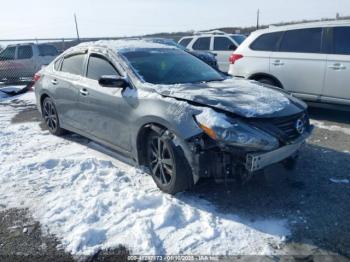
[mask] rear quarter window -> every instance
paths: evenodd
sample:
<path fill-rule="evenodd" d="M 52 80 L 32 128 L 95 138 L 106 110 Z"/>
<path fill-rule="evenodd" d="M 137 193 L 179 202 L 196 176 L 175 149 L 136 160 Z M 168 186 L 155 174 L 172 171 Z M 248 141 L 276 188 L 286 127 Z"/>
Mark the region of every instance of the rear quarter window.
<path fill-rule="evenodd" d="M 277 48 L 278 43 L 283 33 L 281 32 L 273 32 L 275 33 L 270 33 L 264 34 L 258 37 L 250 46 L 250 47 L 252 50 L 261 51 L 275 51 Z"/>

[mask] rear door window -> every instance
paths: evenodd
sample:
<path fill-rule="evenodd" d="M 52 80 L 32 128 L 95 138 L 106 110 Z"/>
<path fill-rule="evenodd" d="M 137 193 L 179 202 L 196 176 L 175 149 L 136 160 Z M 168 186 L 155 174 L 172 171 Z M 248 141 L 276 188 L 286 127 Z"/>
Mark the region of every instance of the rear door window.
<path fill-rule="evenodd" d="M 83 70 L 84 64 L 85 54 L 75 54 L 77 55 L 72 55 L 64 58 L 63 62 L 62 63 L 61 70 L 62 72 L 66 72 L 77 75 L 83 75 Z"/>
<path fill-rule="evenodd" d="M 210 50 L 210 42 L 211 38 L 209 37 L 201 37 L 197 39 L 193 46 L 193 49 L 196 50 Z"/>
<path fill-rule="evenodd" d="M 286 31 L 281 42 L 279 51 L 284 52 L 310 53 L 320 53 L 321 51 L 322 28 L 310 28 L 306 29 L 302 29 Z"/>
<path fill-rule="evenodd" d="M 231 40 L 226 37 L 215 37 L 214 40 L 214 50 L 217 51 L 226 51 L 235 50 L 237 48 L 233 43 Z"/>
<path fill-rule="evenodd" d="M 184 38 L 186 39 L 182 39 L 179 43 L 181 45 L 185 47 L 189 46 L 188 45 L 192 40 L 192 38 Z"/>
<path fill-rule="evenodd" d="M 350 27 L 334 27 L 333 30 L 333 52 L 334 54 L 345 55 L 350 55 Z"/>
<path fill-rule="evenodd" d="M 32 46 L 28 45 L 29 46 L 18 46 L 18 59 L 29 59 L 33 57 L 33 53 Z"/>
<path fill-rule="evenodd" d="M 39 56 L 56 56 L 58 55 L 58 51 L 57 51 L 56 47 L 55 47 L 51 45 L 47 45 L 43 44 L 45 45 L 40 45 L 38 46 L 39 52 Z"/>
<path fill-rule="evenodd" d="M 1 61 L 8 60 L 14 60 L 15 58 L 16 47 L 8 47 L 0 53 L 0 59 Z"/>
<path fill-rule="evenodd" d="M 98 80 L 104 75 L 119 75 L 119 74 L 115 68 L 107 59 L 100 55 L 94 54 L 92 54 L 89 59 L 88 66 L 87 77 L 91 79 Z"/>
<path fill-rule="evenodd" d="M 264 34 L 257 38 L 250 46 L 250 47 L 252 50 L 261 51 L 275 51 L 277 47 L 278 42 L 281 36 L 282 36 L 282 32 L 273 32 L 275 33 L 270 33 Z"/>

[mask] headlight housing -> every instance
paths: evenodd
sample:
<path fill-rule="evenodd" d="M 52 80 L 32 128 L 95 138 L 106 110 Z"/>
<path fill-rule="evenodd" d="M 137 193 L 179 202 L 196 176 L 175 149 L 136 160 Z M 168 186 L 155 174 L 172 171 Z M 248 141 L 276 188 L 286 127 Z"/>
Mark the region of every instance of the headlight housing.
<path fill-rule="evenodd" d="M 248 150 L 262 150 L 267 151 L 275 149 L 279 146 L 278 140 L 270 135 L 261 130 L 249 125 L 245 123 L 240 120 L 227 117 L 225 114 L 219 113 L 209 108 L 205 108 L 200 114 L 195 116 L 195 119 L 199 127 L 210 137 L 215 140 L 220 142 L 224 142 L 225 144 L 244 148 Z"/>

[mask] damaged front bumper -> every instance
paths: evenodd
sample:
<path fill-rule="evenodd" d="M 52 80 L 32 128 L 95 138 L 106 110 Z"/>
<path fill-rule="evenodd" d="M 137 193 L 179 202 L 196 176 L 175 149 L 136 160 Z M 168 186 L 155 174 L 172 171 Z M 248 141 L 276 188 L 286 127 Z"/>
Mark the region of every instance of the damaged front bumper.
<path fill-rule="evenodd" d="M 246 155 L 245 168 L 250 172 L 254 172 L 262 169 L 273 164 L 278 163 L 294 155 L 301 147 L 305 142 L 305 140 L 309 137 L 311 133 L 306 133 L 292 144 L 286 145 L 273 151 L 265 153 L 250 153 Z"/>
<path fill-rule="evenodd" d="M 250 175 L 271 165 L 282 162 L 287 159 L 296 155 L 305 142 L 305 140 L 312 134 L 313 127 L 309 126 L 308 130 L 301 136 L 295 140 L 287 144 L 272 151 L 264 152 L 248 152 L 241 148 L 235 147 L 228 147 L 211 142 L 205 141 L 205 138 L 197 138 L 194 142 L 193 140 L 192 153 L 193 159 L 192 166 L 194 173 L 197 177 L 213 177 L 219 179 L 235 179 L 242 176 L 249 177 Z"/>

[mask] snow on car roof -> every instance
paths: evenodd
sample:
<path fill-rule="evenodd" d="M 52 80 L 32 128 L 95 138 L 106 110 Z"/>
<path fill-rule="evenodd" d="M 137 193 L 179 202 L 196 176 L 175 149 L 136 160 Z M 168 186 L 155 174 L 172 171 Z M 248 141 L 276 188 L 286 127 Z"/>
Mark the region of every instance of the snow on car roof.
<path fill-rule="evenodd" d="M 167 49 L 177 49 L 177 47 L 164 44 L 160 43 L 156 43 L 154 42 L 141 39 L 124 39 L 122 40 L 102 40 L 94 42 L 88 42 L 82 43 L 75 47 L 78 47 L 76 48 L 89 47 L 104 47 L 115 50 L 119 51 L 133 49 L 131 50 L 138 49 L 158 49 L 162 48 Z"/>

